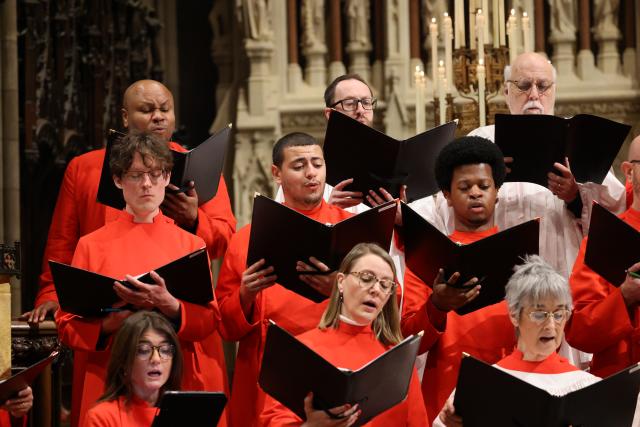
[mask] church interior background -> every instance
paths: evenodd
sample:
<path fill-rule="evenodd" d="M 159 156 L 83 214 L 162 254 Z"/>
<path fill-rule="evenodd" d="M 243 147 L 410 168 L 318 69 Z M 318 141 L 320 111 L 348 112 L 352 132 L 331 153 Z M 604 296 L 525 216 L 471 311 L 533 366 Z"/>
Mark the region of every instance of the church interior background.
<path fill-rule="evenodd" d="M 595 114 L 634 126 L 614 165 L 615 171 L 632 137 L 640 133 L 640 33 L 640 6 L 636 0 L 233 0 L 0 0 L 0 243 L 21 242 L 21 276 L 11 278 L 11 299 L 0 293 L 0 312 L 8 313 L 9 306 L 14 317 L 32 307 L 50 219 L 66 164 L 76 155 L 103 146 L 108 128 L 121 129 L 120 110 L 122 92 L 133 81 L 148 77 L 164 82 L 175 96 L 177 123 L 176 140 L 191 148 L 228 123 L 233 123 L 233 136 L 226 160 L 225 175 L 239 228 L 250 220 L 253 193 L 273 194 L 270 172 L 272 145 L 281 135 L 300 130 L 323 139 L 326 123 L 322 112 L 324 87 L 338 75 L 354 71 L 370 82 L 378 101 L 374 126 L 394 137 L 406 138 L 438 124 L 441 119 L 460 119 L 458 131 L 461 136 L 485 121 L 492 124 L 494 113 L 507 112 L 501 93 L 502 69 L 511 52 L 531 50 L 546 54 L 558 70 L 556 115 L 567 117 L 582 113 Z M 16 324 L 11 332 L 2 321 L 0 340 L 13 336 L 14 359 L 44 351 L 55 339 L 55 331 L 34 331 Z M 483 116 L 478 103 L 478 49 L 474 36 L 478 8 L 485 10 L 486 82 Z M 33 425 L 54 425 L 56 421 L 50 401 L 38 400 Z M 444 58 L 449 84 L 445 99 L 434 85 L 440 74 L 433 57 Z M 453 53 L 444 46 L 446 34 L 455 40 Z"/>

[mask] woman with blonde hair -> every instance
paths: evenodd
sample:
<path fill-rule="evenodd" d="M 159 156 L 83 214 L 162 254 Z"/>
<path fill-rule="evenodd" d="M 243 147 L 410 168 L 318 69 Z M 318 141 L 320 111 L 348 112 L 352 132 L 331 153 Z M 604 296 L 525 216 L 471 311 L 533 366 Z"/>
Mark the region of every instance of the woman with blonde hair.
<path fill-rule="evenodd" d="M 397 284 L 395 267 L 388 253 L 375 244 L 362 243 L 355 246 L 342 261 L 329 302 L 318 327 L 299 336 L 299 340 L 335 366 L 352 370 L 357 370 L 402 340 L 396 292 Z M 306 421 L 301 420 L 291 411 L 272 398 L 268 396 L 261 419 L 265 426 L 350 426 L 356 422 L 360 413 L 357 405 L 346 404 L 329 410 L 331 417 L 324 411 L 312 407 L 313 396 L 311 392 L 304 400 Z M 427 426 L 427 416 L 415 370 L 409 386 L 408 396 L 404 401 L 373 418 L 366 426 Z"/>

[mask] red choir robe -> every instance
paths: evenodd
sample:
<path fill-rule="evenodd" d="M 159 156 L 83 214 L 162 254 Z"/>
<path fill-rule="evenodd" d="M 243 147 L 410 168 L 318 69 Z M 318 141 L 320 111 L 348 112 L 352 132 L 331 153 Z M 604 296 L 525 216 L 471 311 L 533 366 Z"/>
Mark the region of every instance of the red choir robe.
<path fill-rule="evenodd" d="M 42 266 L 42 272 L 39 282 L 39 290 L 35 303 L 35 307 L 47 301 L 57 301 L 54 287 L 48 263 L 49 259 L 68 264 L 71 262 L 76 245 L 81 237 L 98 229 L 118 216 L 119 211 L 96 202 L 100 176 L 105 153 L 105 148 L 83 154 L 71 160 L 66 169 L 51 223 Z M 221 176 L 216 197 L 198 207 L 198 222 L 195 234 L 205 241 L 211 259 L 221 257 L 225 252 L 229 239 L 235 230 L 236 222 L 232 212 L 224 178 Z M 183 147 L 171 141 L 170 148 L 176 151 L 186 151 Z"/>
<path fill-rule="evenodd" d="M 351 325 L 341 321 L 336 328 L 328 328 L 324 330 L 317 328 L 311 330 L 299 336 L 298 339 L 336 367 L 357 370 L 386 351 L 389 347 L 385 347 L 376 337 L 370 325 L 364 326 Z M 363 426 L 369 427 L 384 426 L 427 426 L 427 415 L 422 397 L 418 376 L 414 368 L 406 400 L 378 415 Z M 301 419 L 287 408 L 271 397 L 267 396 L 264 409 L 261 416 L 262 425 L 272 427 L 298 426 L 302 423 Z"/>
<path fill-rule="evenodd" d="M 584 264 L 587 238 L 584 238 L 571 275 L 569 279 L 574 302 L 574 311 L 565 328 L 566 338 L 570 345 L 582 351 L 593 353 L 590 372 L 600 377 L 606 377 L 640 360 L 640 304 L 627 308 L 620 289 L 607 281 Z M 640 211 L 629 209 L 619 217 L 637 230 L 640 230 Z"/>
<path fill-rule="evenodd" d="M 125 396 L 120 396 L 117 400 L 102 402 L 96 405 L 89 410 L 85 421 L 82 427 L 150 427 L 155 416 L 158 411 L 158 408 L 151 406 L 146 402 L 134 396 L 130 402 L 126 402 Z"/>
<path fill-rule="evenodd" d="M 631 182 L 627 179 L 625 182 L 626 202 L 626 207 L 628 210 L 631 206 L 633 202 L 633 187 Z"/>
<path fill-rule="evenodd" d="M 71 265 L 121 279 L 125 274 L 138 275 L 168 263 L 205 246 L 202 239 L 177 227 L 171 219 L 159 213 L 151 224 L 133 223 L 133 216 L 122 210 L 118 218 L 96 231 L 81 238 L 75 252 Z M 92 406 L 102 393 L 110 352 L 111 336 L 106 342 L 104 348 L 100 348 L 101 319 L 83 318 L 58 310 L 56 317 L 59 337 L 63 343 L 74 350 L 74 367 L 72 401 L 72 426 L 81 425 L 87 410 Z M 212 334 L 218 327 L 220 316 L 217 304 L 214 300 L 207 307 L 181 301 L 180 318 L 180 328 L 177 332 L 182 347 L 184 362 L 182 389 L 190 390 L 224 391 L 226 385 L 224 359 L 220 359 L 217 351 L 218 337 Z"/>
<path fill-rule="evenodd" d="M 247 255 L 250 236 L 250 224 L 237 232 L 232 238 L 222 264 L 216 289 L 216 297 L 218 301 L 222 319 L 220 333 L 225 340 L 239 342 L 235 365 L 231 399 L 228 404 L 229 412 L 229 422 L 231 426 L 251 426 L 256 423 L 263 407 L 265 394 L 259 387 L 257 382 L 269 319 L 273 320 L 280 326 L 296 336 L 317 326 L 329 300 L 319 303 L 315 303 L 278 285 L 272 286 L 258 293 L 254 302 L 250 318 L 246 318 L 241 306 L 239 294 L 242 274 L 247 269 Z M 306 211 L 298 211 L 317 221 L 324 223 L 336 223 L 354 215 L 323 201 L 316 208 Z"/>
<path fill-rule="evenodd" d="M 428 353 L 422 384 L 422 391 L 429 419 L 430 426 L 456 385 L 462 352 L 466 352 L 488 363 L 494 363 L 511 353 L 516 343 L 514 328 L 509 318 L 506 302 L 501 302 L 461 316 L 453 311 L 446 313 L 437 309 L 431 301 L 432 289 L 407 268 L 405 274 L 404 304 L 402 319 L 402 333 L 406 336 L 425 330 L 425 335 L 419 351 Z M 451 240 L 464 244 L 469 244 L 488 236 L 497 233 L 497 226 L 483 232 L 468 232 L 456 231 L 449 236 Z"/>

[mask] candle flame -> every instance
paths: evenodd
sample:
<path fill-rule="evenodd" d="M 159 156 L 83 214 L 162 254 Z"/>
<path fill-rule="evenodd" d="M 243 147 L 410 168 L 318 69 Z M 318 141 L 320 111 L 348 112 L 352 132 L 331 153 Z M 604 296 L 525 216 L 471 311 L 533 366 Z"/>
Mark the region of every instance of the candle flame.
<path fill-rule="evenodd" d="M 483 12 L 481 8 L 477 10 L 477 15 L 482 15 Z"/>
<path fill-rule="evenodd" d="M 528 16 L 527 12 L 523 12 L 523 15 L 522 16 L 526 18 Z"/>
<path fill-rule="evenodd" d="M 431 22 L 435 24 L 437 22 L 435 17 L 432 17 Z"/>
<path fill-rule="evenodd" d="M 513 16 L 515 16 L 516 12 L 515 13 L 515 9 L 511 9 L 510 15 L 511 14 Z"/>
<path fill-rule="evenodd" d="M 449 17 L 448 12 L 444 12 L 443 15 L 444 17 L 448 17 L 448 15 Z"/>
<path fill-rule="evenodd" d="M 443 67 L 444 65 L 444 61 L 442 60 L 439 61 L 439 66 Z"/>
<path fill-rule="evenodd" d="M 479 65 L 484 65 L 484 59 L 480 58 L 482 59 L 479 59 Z"/>

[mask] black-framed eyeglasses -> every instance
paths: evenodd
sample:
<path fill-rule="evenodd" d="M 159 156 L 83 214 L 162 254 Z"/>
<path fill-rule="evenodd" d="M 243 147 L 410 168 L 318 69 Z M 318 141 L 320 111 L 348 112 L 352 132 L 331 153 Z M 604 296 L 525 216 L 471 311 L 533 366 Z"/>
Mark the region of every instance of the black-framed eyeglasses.
<path fill-rule="evenodd" d="M 373 97 L 371 98 L 348 98 L 340 100 L 329 106 L 333 108 L 340 104 L 343 110 L 349 112 L 356 111 L 358 107 L 359 102 L 364 110 L 375 110 L 377 103 L 377 99 Z"/>
<path fill-rule="evenodd" d="M 152 183 L 156 184 L 161 177 L 166 176 L 166 171 L 163 169 L 155 169 L 150 171 L 129 171 L 123 174 L 123 178 L 131 182 L 135 183 L 139 183 L 143 181 L 146 174 Z"/>
<path fill-rule="evenodd" d="M 159 357 L 163 360 L 167 360 L 172 359 L 175 353 L 175 347 L 171 344 L 162 344 L 158 346 L 154 346 L 146 343 L 142 343 L 137 345 L 136 350 L 136 357 L 141 360 L 150 360 L 153 356 L 153 352 L 157 350 Z"/>
<path fill-rule="evenodd" d="M 554 322 L 558 324 L 568 318 L 570 314 L 570 311 L 565 309 L 559 309 L 551 312 L 540 310 L 531 311 L 529 314 L 529 319 L 539 325 L 540 325 L 547 321 L 547 319 L 552 318 Z"/>
<path fill-rule="evenodd" d="M 537 90 L 538 94 L 542 95 L 550 89 L 555 83 L 543 80 L 541 81 L 534 82 L 531 80 L 507 80 L 508 83 L 512 83 L 521 93 L 525 93 L 529 94 L 533 87 L 535 86 Z"/>
<path fill-rule="evenodd" d="M 396 287 L 396 283 L 394 280 L 386 279 L 380 279 L 374 274 L 370 272 L 364 271 L 357 272 L 355 271 L 348 273 L 357 277 L 360 286 L 366 290 L 370 290 L 377 282 L 381 291 L 386 294 L 390 294 L 394 291 Z"/>
<path fill-rule="evenodd" d="M 632 159 L 634 160 L 628 160 L 629 163 L 636 164 L 640 164 L 640 160 L 636 159 Z"/>

